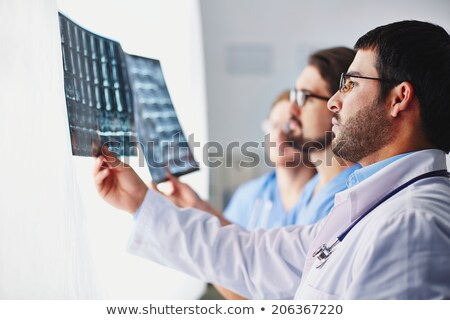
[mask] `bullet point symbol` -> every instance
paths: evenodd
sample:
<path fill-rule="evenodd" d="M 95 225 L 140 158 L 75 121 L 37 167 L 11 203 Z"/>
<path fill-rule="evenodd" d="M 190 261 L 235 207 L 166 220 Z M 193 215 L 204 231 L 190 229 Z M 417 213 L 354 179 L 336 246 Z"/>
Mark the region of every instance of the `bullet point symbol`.
<path fill-rule="evenodd" d="M 265 311 L 265 308 L 263 307 L 262 306 L 261 311 Z"/>

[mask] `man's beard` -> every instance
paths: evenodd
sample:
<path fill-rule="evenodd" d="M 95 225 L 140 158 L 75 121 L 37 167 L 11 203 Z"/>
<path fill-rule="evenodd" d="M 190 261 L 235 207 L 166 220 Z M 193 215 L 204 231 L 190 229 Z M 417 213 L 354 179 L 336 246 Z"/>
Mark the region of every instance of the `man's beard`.
<path fill-rule="evenodd" d="M 327 131 L 323 136 L 317 139 L 305 139 L 303 134 L 299 135 L 295 135 L 292 131 L 287 134 L 286 142 L 290 144 L 294 148 L 302 153 L 307 154 L 312 151 L 318 151 L 323 150 L 329 146 L 326 144 L 333 140 L 332 139 L 333 135 L 331 131 Z M 291 120 L 296 122 L 301 129 L 302 125 L 298 119 L 293 117 Z"/>
<path fill-rule="evenodd" d="M 393 134 L 392 125 L 384 111 L 384 105 L 378 101 L 369 106 L 360 108 L 353 117 L 349 118 L 345 123 L 341 123 L 340 115 L 337 113 L 333 116 L 338 120 L 339 130 L 332 142 L 332 150 L 334 154 L 346 160 L 356 163 L 379 150 L 388 144 L 391 139 Z"/>

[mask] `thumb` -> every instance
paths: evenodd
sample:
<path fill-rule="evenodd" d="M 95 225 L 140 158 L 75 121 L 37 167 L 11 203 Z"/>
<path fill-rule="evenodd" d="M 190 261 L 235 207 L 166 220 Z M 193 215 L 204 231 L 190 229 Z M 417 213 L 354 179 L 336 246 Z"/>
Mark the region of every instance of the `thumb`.
<path fill-rule="evenodd" d="M 147 184 L 148 188 L 153 189 L 151 190 L 159 191 L 157 187 L 157 184 L 155 182 L 151 182 Z"/>
<path fill-rule="evenodd" d="M 166 176 L 168 180 L 174 187 L 175 189 L 176 187 L 176 186 L 180 184 L 180 182 L 177 177 L 173 176 L 167 167 L 165 168 L 166 174 Z"/>
<path fill-rule="evenodd" d="M 110 151 L 106 145 L 103 145 L 101 149 L 101 153 L 103 156 L 103 163 L 110 168 L 118 169 L 122 169 L 129 166 L 118 159 L 118 155 Z"/>

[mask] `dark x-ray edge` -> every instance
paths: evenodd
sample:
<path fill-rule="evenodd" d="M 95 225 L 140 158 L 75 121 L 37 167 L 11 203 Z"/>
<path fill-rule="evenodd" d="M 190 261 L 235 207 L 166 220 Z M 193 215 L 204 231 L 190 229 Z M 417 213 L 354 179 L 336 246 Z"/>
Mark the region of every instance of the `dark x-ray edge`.
<path fill-rule="evenodd" d="M 135 136 L 133 110 L 133 99 L 126 68 L 124 53 L 119 42 L 98 35 L 87 30 L 59 12 L 62 56 L 64 75 L 64 84 L 67 110 L 71 137 L 72 154 L 79 156 L 98 156 L 103 145 L 110 143 L 117 143 L 121 145 L 122 150 L 121 154 L 128 156 L 135 155 L 132 145 L 136 140 Z"/>

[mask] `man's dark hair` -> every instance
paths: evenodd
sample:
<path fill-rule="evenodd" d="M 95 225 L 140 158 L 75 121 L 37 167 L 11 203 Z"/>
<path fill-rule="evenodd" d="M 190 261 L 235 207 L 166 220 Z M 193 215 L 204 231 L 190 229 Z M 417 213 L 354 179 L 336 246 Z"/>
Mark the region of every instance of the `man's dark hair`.
<path fill-rule="evenodd" d="M 314 53 L 309 57 L 308 61 L 308 65 L 314 66 L 318 69 L 321 76 L 327 83 L 329 93 L 332 95 L 338 91 L 340 77 L 341 73 L 345 72 L 347 71 L 355 56 L 355 51 L 351 49 L 344 47 L 335 47 L 332 48 L 321 50 Z"/>
<path fill-rule="evenodd" d="M 420 104 L 421 124 L 426 137 L 433 145 L 447 153 L 450 149 L 450 132 L 449 128 L 450 118 L 450 35 L 440 26 L 425 22 L 417 21 L 402 21 L 375 28 L 360 38 L 355 45 L 355 50 L 373 50 L 377 55 L 376 67 L 380 78 L 391 79 L 394 83 L 381 82 L 380 100 L 384 100 L 389 92 L 395 85 L 405 81 L 409 82 L 413 87 L 414 93 Z"/>

